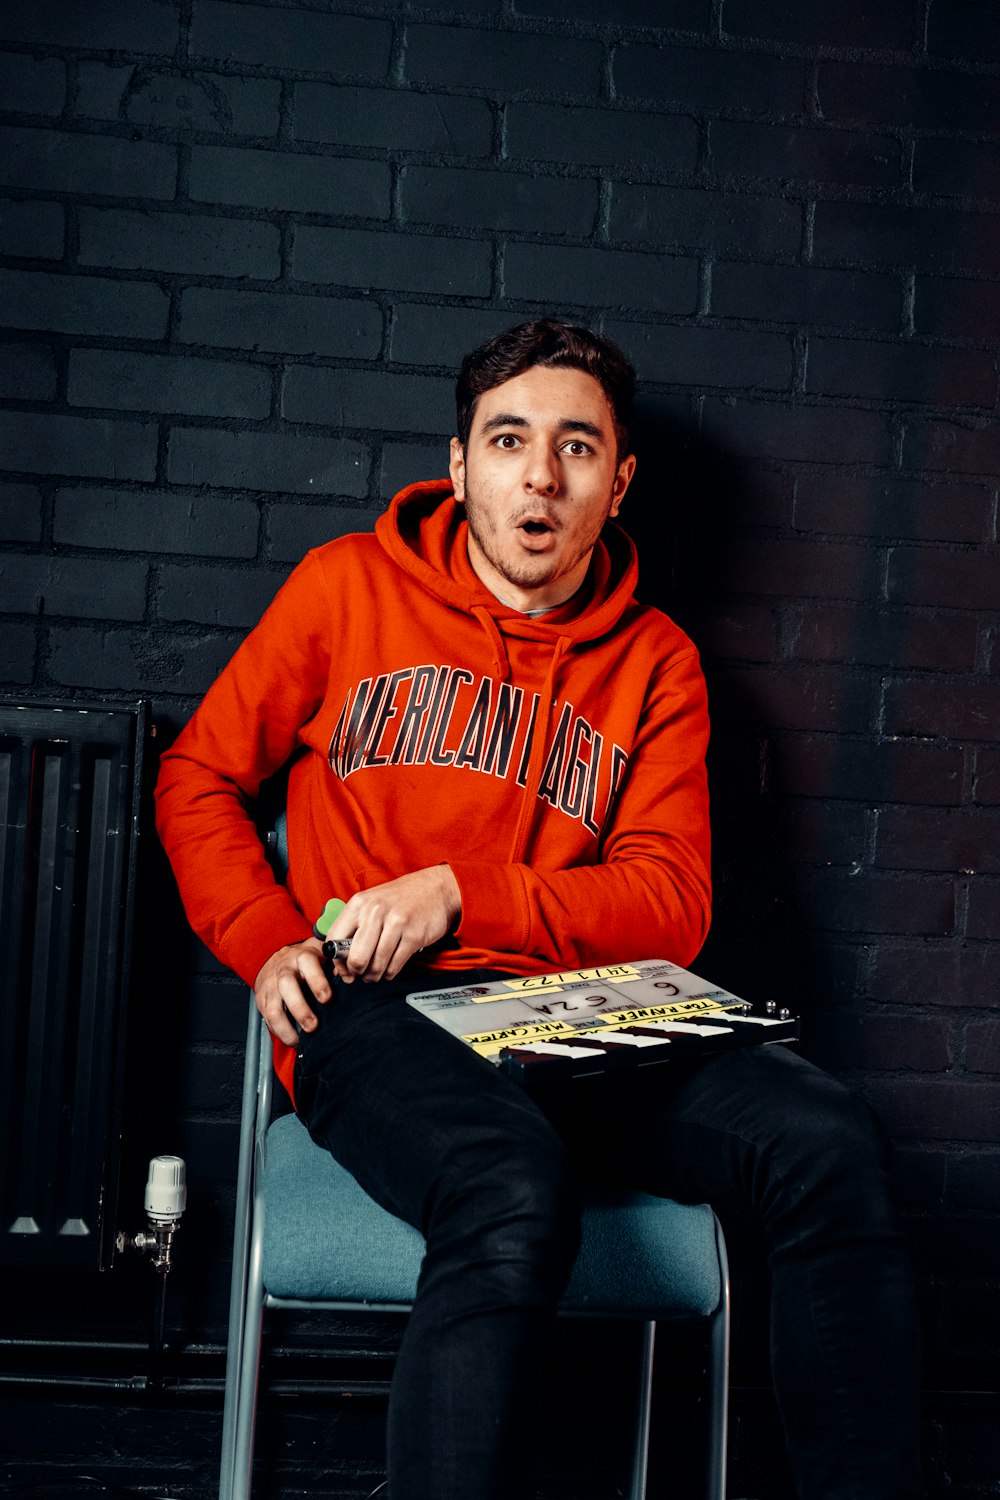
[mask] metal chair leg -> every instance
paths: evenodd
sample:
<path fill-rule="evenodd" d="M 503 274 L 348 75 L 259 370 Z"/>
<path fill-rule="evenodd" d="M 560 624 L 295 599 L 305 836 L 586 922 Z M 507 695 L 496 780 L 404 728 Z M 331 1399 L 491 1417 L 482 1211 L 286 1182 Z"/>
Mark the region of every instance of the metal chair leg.
<path fill-rule="evenodd" d="M 707 1500 L 725 1500 L 727 1475 L 728 1412 L 730 1329 L 730 1286 L 727 1253 L 721 1227 L 716 1217 L 715 1234 L 721 1281 L 721 1295 L 719 1305 L 711 1321 L 710 1336 L 709 1413 L 709 1445 L 706 1492 Z"/>
<path fill-rule="evenodd" d="M 654 1321 L 646 1321 L 643 1325 L 639 1390 L 629 1500 L 645 1500 L 648 1474 L 648 1460 L 656 1325 Z"/>

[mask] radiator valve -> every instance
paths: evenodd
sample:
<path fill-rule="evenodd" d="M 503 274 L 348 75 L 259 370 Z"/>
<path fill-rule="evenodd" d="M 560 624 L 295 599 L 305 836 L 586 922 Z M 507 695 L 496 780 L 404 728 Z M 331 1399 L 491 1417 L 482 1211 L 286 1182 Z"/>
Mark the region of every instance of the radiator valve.
<path fill-rule="evenodd" d="M 116 1247 L 119 1253 L 129 1248 L 150 1256 L 153 1268 L 165 1276 L 170 1271 L 172 1241 L 186 1206 L 187 1197 L 185 1161 L 178 1156 L 157 1156 L 150 1161 L 144 1203 L 147 1219 L 147 1227 L 133 1236 L 121 1230 L 116 1237 Z"/>

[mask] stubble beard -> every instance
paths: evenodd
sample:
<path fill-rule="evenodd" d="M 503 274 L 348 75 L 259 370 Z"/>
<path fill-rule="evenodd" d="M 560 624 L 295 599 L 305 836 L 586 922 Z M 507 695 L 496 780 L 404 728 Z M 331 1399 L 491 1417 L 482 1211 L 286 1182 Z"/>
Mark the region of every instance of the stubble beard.
<path fill-rule="evenodd" d="M 543 585 L 562 575 L 572 573 L 579 563 L 591 553 L 599 538 L 607 516 L 598 524 L 589 540 L 575 548 L 570 559 L 564 554 L 558 561 L 550 554 L 526 554 L 519 557 L 504 555 L 499 539 L 499 528 L 484 509 L 480 509 L 475 495 L 466 479 L 464 502 L 469 532 L 479 550 L 497 573 L 515 587 L 524 589 Z M 548 510 L 548 506 L 535 503 L 512 512 L 507 527 L 516 527 L 520 516 Z"/>

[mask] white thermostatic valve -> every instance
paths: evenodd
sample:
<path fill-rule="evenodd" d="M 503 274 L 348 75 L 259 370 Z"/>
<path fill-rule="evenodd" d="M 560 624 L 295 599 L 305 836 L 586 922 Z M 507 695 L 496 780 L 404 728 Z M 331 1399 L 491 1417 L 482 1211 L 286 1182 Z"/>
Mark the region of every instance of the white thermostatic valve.
<path fill-rule="evenodd" d="M 186 1167 L 183 1159 L 176 1156 L 165 1155 L 153 1158 L 150 1162 L 144 1202 L 145 1210 L 151 1221 L 168 1222 L 178 1220 L 185 1210 L 187 1198 L 186 1177 Z"/>

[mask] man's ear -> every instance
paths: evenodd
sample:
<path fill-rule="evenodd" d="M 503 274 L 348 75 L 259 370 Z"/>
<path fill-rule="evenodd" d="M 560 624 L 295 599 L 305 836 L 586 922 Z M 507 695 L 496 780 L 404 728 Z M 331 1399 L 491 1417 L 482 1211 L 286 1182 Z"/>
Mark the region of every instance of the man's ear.
<path fill-rule="evenodd" d="M 464 449 L 458 437 L 452 437 L 450 444 L 450 453 L 449 470 L 455 497 L 458 502 L 465 502 L 465 464 Z"/>
<path fill-rule="evenodd" d="M 609 513 L 610 518 L 617 516 L 626 491 L 634 474 L 636 465 L 636 459 L 634 454 L 628 454 L 619 465 L 613 485 Z"/>

